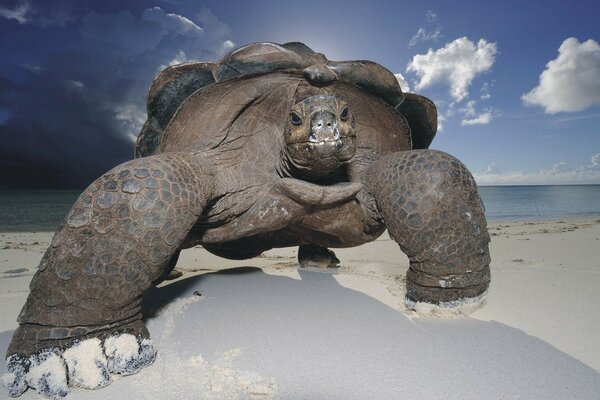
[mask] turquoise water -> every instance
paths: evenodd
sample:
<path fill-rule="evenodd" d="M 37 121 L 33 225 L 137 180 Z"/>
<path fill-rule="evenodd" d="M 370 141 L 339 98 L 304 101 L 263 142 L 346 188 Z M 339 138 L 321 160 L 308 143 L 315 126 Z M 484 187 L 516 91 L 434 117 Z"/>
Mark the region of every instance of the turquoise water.
<path fill-rule="evenodd" d="M 485 186 L 479 187 L 479 191 L 486 208 L 486 216 L 488 220 L 513 220 L 552 219 L 586 217 L 600 217 L 600 185 L 551 185 L 547 186 Z"/>
<path fill-rule="evenodd" d="M 500 220 L 513 220 L 552 219 L 594 216 L 600 217 L 600 185 L 574 185 L 570 186 L 486 186 L 478 188 L 486 208 L 486 215 L 489 221 Z M 59 226 L 81 191 L 49 190 L 0 190 L 0 231 L 53 231 Z"/>
<path fill-rule="evenodd" d="M 53 231 L 58 228 L 79 195 L 82 191 L 64 190 L 0 190 L 0 231 Z"/>

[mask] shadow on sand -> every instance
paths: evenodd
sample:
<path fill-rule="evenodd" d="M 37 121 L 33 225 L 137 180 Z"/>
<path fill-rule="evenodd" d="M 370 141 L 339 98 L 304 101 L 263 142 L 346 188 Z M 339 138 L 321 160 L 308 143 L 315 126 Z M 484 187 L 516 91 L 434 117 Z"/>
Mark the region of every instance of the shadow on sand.
<path fill-rule="evenodd" d="M 239 349 L 232 366 L 241 371 L 252 371 L 277 383 L 279 398 L 287 400 L 302 399 L 514 399 L 597 399 L 600 392 L 600 373 L 546 343 L 519 330 L 496 322 L 486 322 L 468 318 L 455 320 L 412 319 L 362 293 L 340 286 L 331 274 L 300 270 L 301 280 L 264 274 L 259 268 L 244 267 L 187 278 L 150 291 L 144 304 L 148 326 L 159 352 L 169 356 L 159 357 L 153 366 L 135 376 L 120 380 L 100 391 L 74 390 L 69 398 L 154 398 L 166 399 L 175 398 L 205 398 L 193 384 L 189 384 L 189 396 L 182 392 L 181 385 L 171 392 L 168 386 L 184 372 L 184 361 L 198 354 L 209 363 L 214 362 L 228 350 Z M 163 376 L 165 391 L 159 394 L 149 389 L 156 376 Z M 6 348 L 12 332 L 0 333 L 0 347 Z M 37 398 L 29 390 L 23 398 Z M 0 374 L 6 371 L 2 364 Z"/>

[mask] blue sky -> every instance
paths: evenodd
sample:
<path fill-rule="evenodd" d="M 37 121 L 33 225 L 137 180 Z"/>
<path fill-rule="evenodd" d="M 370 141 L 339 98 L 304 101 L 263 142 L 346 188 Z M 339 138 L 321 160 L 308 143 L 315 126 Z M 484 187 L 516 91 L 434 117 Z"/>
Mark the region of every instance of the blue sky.
<path fill-rule="evenodd" d="M 257 41 L 283 42 L 300 40 L 334 60 L 371 59 L 402 76 L 410 90 L 435 100 L 441 116 L 441 129 L 431 147 L 449 152 L 463 160 L 481 184 L 531 184 L 600 183 L 600 4 L 596 1 L 469 1 L 294 1 L 81 1 L 1 0 L 0 13 L 0 186 L 31 187 L 83 187 L 109 168 L 132 157 L 133 140 L 145 118 L 145 94 L 156 72 L 168 64 L 194 60 L 217 60 L 234 47 Z"/>

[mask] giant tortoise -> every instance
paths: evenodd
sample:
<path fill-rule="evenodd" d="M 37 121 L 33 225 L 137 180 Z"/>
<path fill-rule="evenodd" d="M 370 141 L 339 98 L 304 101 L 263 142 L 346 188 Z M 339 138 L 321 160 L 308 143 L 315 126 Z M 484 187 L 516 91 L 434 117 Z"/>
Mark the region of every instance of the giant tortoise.
<path fill-rule="evenodd" d="M 153 361 L 156 353 L 142 319 L 140 303 L 145 292 L 173 268 L 181 250 L 198 245 L 219 256 L 234 259 L 250 259 L 269 249 L 290 246 L 311 246 L 323 249 L 356 246 L 377 239 L 386 229 L 410 260 L 406 286 L 406 303 L 410 308 L 422 303 L 447 309 L 483 301 L 489 282 L 489 238 L 482 206 L 473 177 L 461 162 L 445 153 L 428 149 L 437 129 L 437 109 L 431 101 L 413 93 L 403 93 L 393 73 L 371 61 L 332 61 L 301 43 L 255 43 L 235 50 L 216 63 L 195 62 L 165 68 L 153 82 L 147 98 L 148 118 L 138 138 L 134 159 L 117 166 L 93 182 L 79 197 L 49 246 L 31 283 L 29 297 L 18 319 L 19 324 L 7 353 L 8 374 L 3 377 L 12 397 L 31 387 L 52 398 L 67 395 L 69 385 L 96 389 L 110 383 L 110 374 L 132 374 Z"/>

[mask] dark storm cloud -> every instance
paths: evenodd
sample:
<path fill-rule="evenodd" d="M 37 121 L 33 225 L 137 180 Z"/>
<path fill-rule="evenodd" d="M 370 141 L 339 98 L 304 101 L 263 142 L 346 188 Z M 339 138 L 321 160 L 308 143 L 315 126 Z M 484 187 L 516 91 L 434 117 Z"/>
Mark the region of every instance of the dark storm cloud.
<path fill-rule="evenodd" d="M 207 10 L 203 10 L 193 20 L 155 8 L 144 9 L 138 16 L 126 11 L 118 11 L 110 13 L 87 12 L 75 22 L 76 45 L 50 53 L 35 71 L 24 65 L 26 60 L 18 64 L 27 74 L 27 78 L 20 82 L 0 77 L 0 107 L 9 118 L 0 121 L 0 186 L 47 186 L 78 187 L 85 186 L 106 170 L 132 157 L 134 140 L 145 118 L 145 96 L 151 82 L 160 69 L 172 63 L 190 60 L 215 60 L 232 46 L 228 27 Z M 40 28 L 39 34 L 44 35 L 44 29 Z"/>

